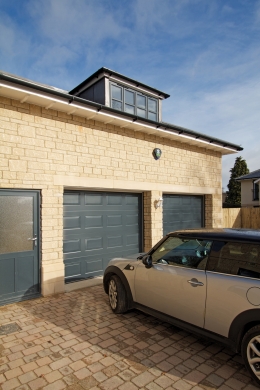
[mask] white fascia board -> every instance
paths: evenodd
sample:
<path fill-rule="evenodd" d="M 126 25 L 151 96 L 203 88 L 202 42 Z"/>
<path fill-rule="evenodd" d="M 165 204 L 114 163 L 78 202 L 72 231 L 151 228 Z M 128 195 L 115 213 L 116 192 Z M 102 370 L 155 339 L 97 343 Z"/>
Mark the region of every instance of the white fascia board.
<path fill-rule="evenodd" d="M 99 116 L 108 117 L 112 118 L 121 122 L 127 123 L 127 126 L 133 125 L 133 126 L 141 128 L 146 128 L 151 129 L 151 133 L 159 136 L 168 135 L 173 137 L 181 142 L 184 142 L 184 139 L 191 140 L 193 144 L 197 144 L 199 146 L 203 146 L 200 144 L 204 144 L 204 147 L 208 149 L 214 149 L 218 148 L 224 154 L 230 154 L 225 152 L 229 151 L 237 154 L 237 150 L 230 148 L 226 146 L 225 147 L 209 141 L 204 140 L 191 136 L 180 133 L 176 130 L 177 131 L 172 131 L 161 129 L 156 126 L 148 125 L 141 122 L 136 121 L 118 116 L 85 106 L 72 102 L 70 103 L 68 99 L 64 98 L 64 101 L 62 98 L 58 99 L 51 96 L 46 92 L 33 92 L 30 88 L 22 87 L 18 87 L 8 82 L 0 82 L 0 87 L 8 88 L 14 91 L 21 92 L 27 95 L 38 97 L 45 99 L 49 102 L 63 104 L 65 109 L 66 105 L 67 107 L 66 112 L 71 112 L 72 113 L 76 111 L 70 109 L 73 107 L 76 110 L 81 110 L 94 113 L 93 117 L 97 115 Z M 52 105 L 50 104 L 43 107 L 52 107 Z"/>
<path fill-rule="evenodd" d="M 63 104 L 68 104 L 68 101 L 67 100 L 63 100 L 51 97 L 50 96 L 46 94 L 46 95 L 42 92 L 43 93 L 34 92 L 29 89 L 21 87 L 16 87 L 8 83 L 1 82 L 0 85 L 0 87 L 3 87 L 8 88 L 12 90 L 25 93 L 27 95 L 31 96 L 35 96 L 47 99 L 47 100 Z"/>

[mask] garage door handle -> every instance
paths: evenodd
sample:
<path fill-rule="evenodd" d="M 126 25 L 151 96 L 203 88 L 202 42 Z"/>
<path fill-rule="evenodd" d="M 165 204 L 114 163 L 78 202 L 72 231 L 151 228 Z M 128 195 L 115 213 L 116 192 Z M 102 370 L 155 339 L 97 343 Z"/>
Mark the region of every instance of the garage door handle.
<path fill-rule="evenodd" d="M 188 280 L 188 284 L 189 283 L 194 287 L 200 286 L 204 286 L 204 283 L 198 281 L 198 280 L 194 278 L 193 280 L 193 278 L 190 280 Z"/>

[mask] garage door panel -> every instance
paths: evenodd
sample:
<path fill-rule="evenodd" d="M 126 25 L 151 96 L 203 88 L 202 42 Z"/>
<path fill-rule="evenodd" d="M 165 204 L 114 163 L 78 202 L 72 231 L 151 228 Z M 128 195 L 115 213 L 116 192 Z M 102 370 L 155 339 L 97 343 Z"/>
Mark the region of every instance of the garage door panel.
<path fill-rule="evenodd" d="M 163 196 L 163 229 L 164 235 L 172 231 L 182 229 L 198 228 L 204 226 L 203 212 L 204 208 L 202 196 L 184 195 L 176 195 L 168 194 Z"/>
<path fill-rule="evenodd" d="M 79 216 L 75 216 L 73 217 L 64 217 L 64 229 L 80 229 L 81 227 L 81 218 Z"/>
<path fill-rule="evenodd" d="M 76 193 L 76 192 L 74 193 L 65 193 L 64 196 L 64 205 L 80 205 L 80 193 Z"/>
<path fill-rule="evenodd" d="M 64 211 L 64 249 L 65 277 L 67 281 L 102 275 L 110 259 L 114 257 L 119 257 L 128 256 L 142 251 L 142 246 L 141 229 L 142 225 L 141 200 L 141 194 L 108 193 L 99 193 L 95 192 L 89 193 L 83 191 L 74 195 L 69 192 L 69 196 L 65 196 Z"/>
<path fill-rule="evenodd" d="M 117 226 L 121 228 L 123 224 L 123 218 L 122 214 L 116 214 L 116 213 L 113 215 L 107 215 L 106 224 L 107 227 L 112 227 Z"/>
<path fill-rule="evenodd" d="M 102 249 L 104 248 L 103 239 L 103 237 L 96 237 L 94 238 L 89 238 L 85 239 L 85 249 L 89 251 L 89 250 L 93 250 Z"/>
<path fill-rule="evenodd" d="M 80 276 L 82 272 L 81 268 L 81 264 L 80 260 L 76 261 L 78 259 L 74 259 L 76 260 L 70 263 L 65 264 L 65 269 L 66 277 L 68 278 Z"/>
<path fill-rule="evenodd" d="M 107 246 L 108 250 L 110 248 L 122 247 L 123 243 L 123 239 L 122 235 L 119 235 L 115 236 L 108 236 L 107 239 Z"/>
<path fill-rule="evenodd" d="M 74 240 L 64 240 L 63 247 L 64 254 L 65 253 L 80 252 L 81 250 L 81 241 L 80 239 L 76 239 Z"/>
<path fill-rule="evenodd" d="M 127 214 L 126 217 L 126 226 L 137 226 L 138 224 L 139 218 L 138 214 Z"/>
<path fill-rule="evenodd" d="M 85 275 L 92 273 L 92 274 L 98 272 L 102 271 L 104 262 L 103 258 L 98 257 L 96 258 L 91 259 L 93 260 L 88 259 L 88 261 L 85 257 L 84 261 Z"/>
<path fill-rule="evenodd" d="M 135 247 L 138 245 L 138 238 L 139 240 L 138 234 L 131 234 L 133 235 L 128 235 L 126 238 L 126 244 L 128 247 L 132 246 L 136 246 Z"/>
<path fill-rule="evenodd" d="M 123 200 L 121 195 L 116 195 L 112 194 L 114 195 L 108 195 L 107 198 L 107 203 L 105 204 L 110 205 L 121 205 L 123 204 Z"/>
<path fill-rule="evenodd" d="M 103 226 L 104 222 L 103 221 L 103 216 L 101 215 L 85 215 L 84 222 L 85 220 L 85 229 L 96 228 L 104 227 Z"/>
<path fill-rule="evenodd" d="M 125 204 L 128 205 L 136 205 L 138 208 L 138 198 L 135 196 L 128 194 L 130 195 L 126 195 L 125 200 Z"/>
<path fill-rule="evenodd" d="M 84 204 L 87 205 L 103 205 L 103 194 L 93 193 L 88 193 L 90 194 L 85 194 L 84 199 Z"/>

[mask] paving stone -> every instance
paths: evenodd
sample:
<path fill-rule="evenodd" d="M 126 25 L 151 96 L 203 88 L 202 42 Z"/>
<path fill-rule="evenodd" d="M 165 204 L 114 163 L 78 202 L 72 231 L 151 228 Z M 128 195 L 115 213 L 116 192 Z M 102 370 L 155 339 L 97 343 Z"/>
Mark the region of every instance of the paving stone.
<path fill-rule="evenodd" d="M 146 371 L 141 374 L 137 376 L 133 379 L 132 380 L 133 383 L 140 387 L 140 386 L 144 386 L 153 381 L 156 377 L 147 371 Z"/>
<path fill-rule="evenodd" d="M 172 385 L 173 383 L 172 379 L 171 379 L 165 375 L 161 375 L 159 378 L 155 379 L 155 381 L 154 382 L 162 388 L 164 389 Z"/>
<path fill-rule="evenodd" d="M 74 385 L 79 382 L 79 380 L 75 375 L 71 374 L 70 374 L 66 376 L 63 376 L 63 381 L 69 386 Z"/>
<path fill-rule="evenodd" d="M 113 390 L 117 388 L 124 383 L 122 379 L 116 376 L 114 376 L 99 384 L 100 389 L 105 390 Z"/>
<path fill-rule="evenodd" d="M 13 378 L 13 379 L 5 381 L 5 382 L 1 384 L 2 390 L 8 390 L 17 389 L 18 386 L 20 386 L 20 383 L 17 378 Z"/>
<path fill-rule="evenodd" d="M 138 390 L 138 387 L 133 384 L 134 383 L 128 382 L 126 382 L 117 388 L 120 390 Z"/>
<path fill-rule="evenodd" d="M 107 379 L 109 378 L 102 372 L 97 372 L 92 375 L 98 382 L 102 382 L 106 380 Z"/>
<path fill-rule="evenodd" d="M 15 378 L 22 374 L 23 374 L 23 372 L 20 367 L 16 367 L 18 368 L 15 368 L 11 370 L 6 371 L 4 374 L 6 376 L 7 380 L 9 380 L 13 378 Z"/>
<path fill-rule="evenodd" d="M 87 390 L 91 389 L 100 383 L 92 376 L 90 376 L 84 379 L 77 383 L 82 387 L 82 388 Z"/>
<path fill-rule="evenodd" d="M 29 386 L 31 390 L 36 390 L 40 389 L 46 385 L 47 385 L 47 383 L 44 378 L 38 378 L 28 383 Z"/>
<path fill-rule="evenodd" d="M 17 332 L 7 335 L 0 335 L 0 389 L 7 390 L 68 389 L 79 390 L 85 389 L 98 390 L 158 390 L 162 389 L 171 390 L 253 390 L 257 389 L 244 367 L 240 356 L 228 349 L 210 340 L 204 340 L 135 310 L 123 315 L 115 315 L 110 308 L 101 285 L 72 292 L 11 305 L 7 309 L 0 307 L 0 317 L 2 325 L 15 322 L 22 328 Z"/>
<path fill-rule="evenodd" d="M 120 371 L 121 370 L 114 365 L 110 365 L 112 366 L 109 366 L 103 369 L 103 371 L 102 371 L 107 377 L 111 377 L 117 375 Z"/>
<path fill-rule="evenodd" d="M 66 383 L 61 380 L 59 380 L 55 382 L 43 387 L 43 390 L 61 390 L 66 388 L 67 387 Z"/>
<path fill-rule="evenodd" d="M 92 374 L 91 373 L 85 366 L 84 368 L 82 368 L 79 370 L 75 372 L 74 373 L 75 376 L 80 380 L 84 379 Z"/>
<path fill-rule="evenodd" d="M 162 390 L 163 388 L 154 382 L 150 382 L 152 383 L 150 383 L 145 387 L 149 390 Z"/>
<path fill-rule="evenodd" d="M 172 385 L 173 388 L 179 390 L 189 390 L 193 387 L 186 382 L 182 380 L 180 380 L 178 381 L 173 384 Z"/>

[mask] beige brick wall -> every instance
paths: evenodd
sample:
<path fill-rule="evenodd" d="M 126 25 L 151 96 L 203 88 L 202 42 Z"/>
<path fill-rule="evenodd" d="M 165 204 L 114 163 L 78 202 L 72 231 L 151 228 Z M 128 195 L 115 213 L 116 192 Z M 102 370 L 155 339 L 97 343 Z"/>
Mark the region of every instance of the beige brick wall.
<path fill-rule="evenodd" d="M 72 115 L 0 97 L 0 188 L 41 189 L 42 203 L 41 211 L 43 286 L 44 294 L 62 291 L 64 273 L 62 248 L 63 226 L 63 188 L 89 188 L 114 190 L 139 191 L 144 193 L 144 249 L 148 250 L 162 235 L 162 208 L 154 209 L 154 201 L 164 193 L 196 194 L 205 195 L 206 213 L 206 227 L 221 227 L 221 157 L 220 153 L 185 144 L 164 138 L 114 126 Z M 162 150 L 162 156 L 160 160 L 155 161 L 151 153 L 156 146 Z"/>

